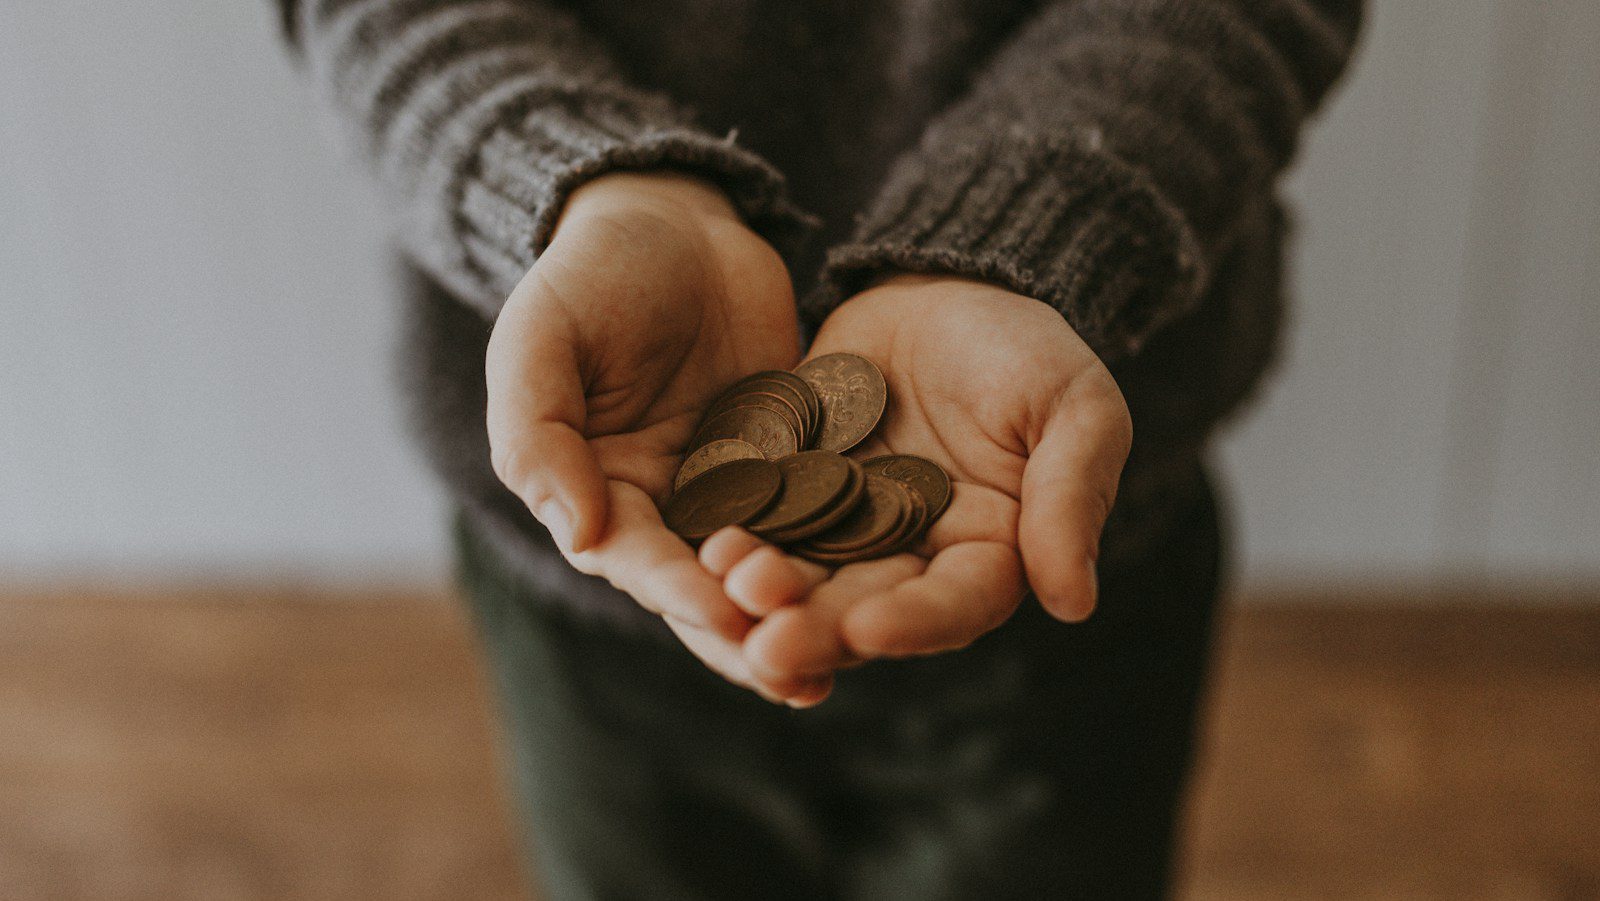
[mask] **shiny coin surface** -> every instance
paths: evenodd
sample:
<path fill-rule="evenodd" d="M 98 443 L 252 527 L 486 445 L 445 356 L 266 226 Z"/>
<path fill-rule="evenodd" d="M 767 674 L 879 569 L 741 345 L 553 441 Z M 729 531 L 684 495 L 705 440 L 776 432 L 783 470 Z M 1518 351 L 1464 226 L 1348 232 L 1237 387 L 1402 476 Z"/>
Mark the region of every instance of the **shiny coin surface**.
<path fill-rule="evenodd" d="M 764 459 L 764 454 L 759 448 L 745 441 L 737 439 L 718 439 L 701 446 L 685 459 L 675 479 L 674 490 L 678 490 L 691 479 L 719 465 L 738 459 Z"/>
<path fill-rule="evenodd" d="M 756 446 L 768 460 L 774 460 L 794 453 L 798 450 L 799 436 L 784 417 L 772 410 L 756 407 L 736 407 L 711 418 L 702 425 L 691 442 L 691 447 L 697 449 L 715 440 L 738 439 Z"/>
<path fill-rule="evenodd" d="M 776 501 L 763 513 L 745 524 L 750 531 L 765 538 L 780 533 L 794 534 L 794 530 L 827 513 L 846 492 L 852 481 L 851 461 L 829 451 L 815 450 L 802 452 L 775 461 L 783 476 L 783 485 Z"/>
<path fill-rule="evenodd" d="M 952 494 L 952 488 L 949 476 L 937 463 L 919 456 L 907 454 L 891 454 L 872 458 L 860 464 L 866 472 L 888 477 L 906 483 L 919 492 L 925 500 L 928 512 L 927 516 L 930 526 L 948 507 Z"/>
<path fill-rule="evenodd" d="M 782 476 L 776 464 L 760 459 L 738 459 L 715 467 L 690 480 L 668 500 L 663 510 L 663 518 L 668 528 L 686 540 L 699 541 L 726 526 L 743 524 L 761 514 L 776 498 L 782 485 Z"/>
<path fill-rule="evenodd" d="M 868 474 L 866 478 L 866 493 L 858 509 L 833 528 L 811 538 L 793 549 L 798 555 L 818 560 L 817 556 L 846 555 L 870 546 L 895 533 L 911 506 L 909 491 L 903 484 L 887 478 Z"/>
<path fill-rule="evenodd" d="M 887 403 L 887 384 L 879 368 L 866 358 L 850 353 L 832 353 L 806 361 L 796 368 L 795 374 L 811 385 L 820 403 L 822 420 L 815 444 L 817 448 L 842 453 L 859 444 L 876 426 L 882 417 Z"/>

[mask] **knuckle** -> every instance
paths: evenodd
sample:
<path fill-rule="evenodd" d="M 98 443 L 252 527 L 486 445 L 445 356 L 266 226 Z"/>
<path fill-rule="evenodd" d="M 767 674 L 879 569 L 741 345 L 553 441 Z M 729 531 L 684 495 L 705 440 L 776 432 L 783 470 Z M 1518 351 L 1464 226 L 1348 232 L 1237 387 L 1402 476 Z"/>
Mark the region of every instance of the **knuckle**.
<path fill-rule="evenodd" d="M 491 468 L 496 475 L 506 486 L 515 490 L 521 483 L 523 476 L 523 456 L 510 443 L 503 439 L 498 440 L 492 430 L 490 436 L 490 456 Z"/>
<path fill-rule="evenodd" d="M 537 476 L 538 471 L 526 448 L 512 442 L 491 440 L 490 456 L 491 467 L 497 477 L 508 489 L 518 496 L 531 511 L 537 513 L 537 508 L 551 496 L 551 492 Z"/>
<path fill-rule="evenodd" d="M 1095 538 L 1108 520 L 1115 505 L 1115 487 L 1107 489 L 1103 488 L 1092 491 L 1088 495 L 1086 500 Z"/>

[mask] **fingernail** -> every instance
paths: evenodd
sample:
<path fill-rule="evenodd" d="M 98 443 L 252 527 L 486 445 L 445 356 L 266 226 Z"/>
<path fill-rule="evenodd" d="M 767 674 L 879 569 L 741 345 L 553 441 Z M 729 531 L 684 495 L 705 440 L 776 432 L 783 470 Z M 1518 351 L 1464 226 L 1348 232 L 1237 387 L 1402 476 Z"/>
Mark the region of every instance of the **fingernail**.
<path fill-rule="evenodd" d="M 565 506 L 557 500 L 552 499 L 541 505 L 536 512 L 536 518 L 548 529 L 560 549 L 576 551 L 576 549 L 571 549 L 572 531 L 571 517 Z"/>
<path fill-rule="evenodd" d="M 826 699 L 831 693 L 831 679 L 825 678 L 814 681 L 793 695 L 785 698 L 785 703 L 793 709 L 808 709 L 816 706 Z"/>

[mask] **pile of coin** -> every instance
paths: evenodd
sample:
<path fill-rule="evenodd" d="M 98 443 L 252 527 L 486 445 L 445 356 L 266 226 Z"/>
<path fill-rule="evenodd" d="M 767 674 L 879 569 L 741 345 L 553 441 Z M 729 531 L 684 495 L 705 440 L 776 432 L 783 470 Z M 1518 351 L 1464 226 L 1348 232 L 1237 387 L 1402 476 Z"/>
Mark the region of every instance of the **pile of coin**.
<path fill-rule="evenodd" d="M 952 491 L 948 475 L 934 462 L 914 455 L 890 454 L 859 462 L 843 455 L 867 439 L 882 418 L 888 402 L 887 383 L 876 365 L 857 354 L 835 353 L 808 360 L 793 371 L 761 371 L 737 381 L 712 403 L 695 433 L 662 514 L 669 529 L 694 543 L 729 525 L 738 525 L 800 557 L 837 566 L 890 555 L 911 548 L 948 506 Z"/>

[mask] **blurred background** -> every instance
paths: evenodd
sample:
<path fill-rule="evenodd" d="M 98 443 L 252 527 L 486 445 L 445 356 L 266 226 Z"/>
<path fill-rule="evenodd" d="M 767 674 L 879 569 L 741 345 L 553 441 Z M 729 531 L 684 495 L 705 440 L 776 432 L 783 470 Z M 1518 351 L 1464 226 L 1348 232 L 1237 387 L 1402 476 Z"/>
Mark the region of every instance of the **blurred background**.
<path fill-rule="evenodd" d="M 470 639 L 449 598 L 444 506 L 407 442 L 391 380 L 397 317 L 376 197 L 312 111 L 264 3 L 23 1 L 0 6 L 0 898 L 522 897 L 492 760 L 492 718 Z M 1600 898 L 1600 367 L 1600 5 L 1590 0 L 1374 0 L 1364 46 L 1344 87 L 1310 135 L 1288 188 L 1299 209 L 1292 325 L 1278 378 L 1218 447 L 1238 534 L 1237 606 L 1225 630 L 1206 759 L 1191 818 L 1187 897 Z"/>

